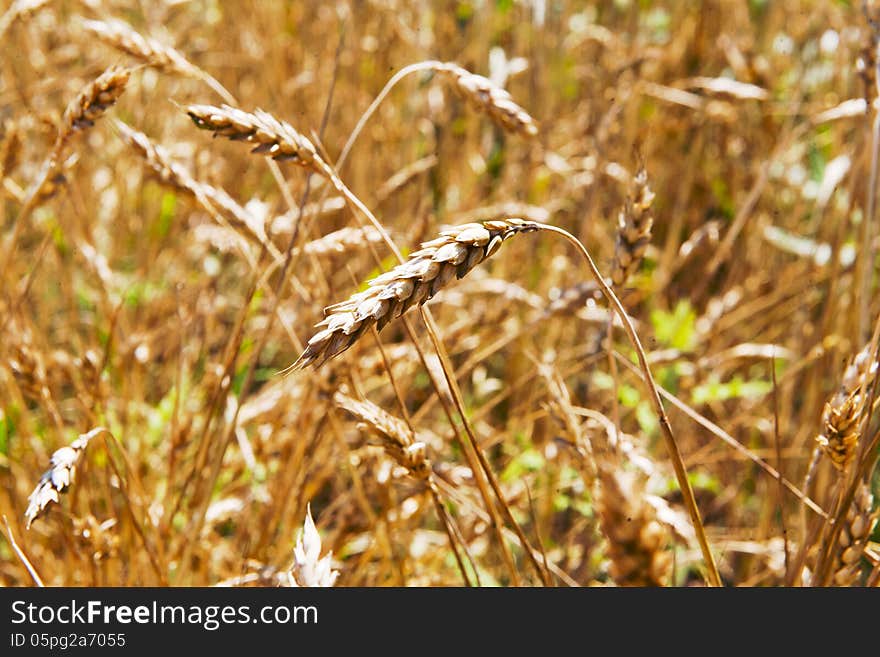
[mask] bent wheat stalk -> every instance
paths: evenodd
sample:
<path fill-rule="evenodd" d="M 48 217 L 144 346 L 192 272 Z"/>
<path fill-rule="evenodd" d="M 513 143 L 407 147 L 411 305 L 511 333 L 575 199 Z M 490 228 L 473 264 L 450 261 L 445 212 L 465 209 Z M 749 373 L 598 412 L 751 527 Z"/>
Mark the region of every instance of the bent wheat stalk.
<path fill-rule="evenodd" d="M 454 63 L 427 60 L 406 66 L 392 76 L 359 120 L 345 144 L 335 165 L 336 169 L 341 170 L 355 142 L 369 119 L 394 86 L 408 75 L 421 71 L 432 70 L 442 74 L 453 82 L 457 91 L 479 110 L 485 111 L 490 117 L 507 129 L 516 131 L 531 137 L 537 135 L 538 129 L 536 123 L 528 113 L 514 102 L 507 91 L 499 87 L 487 78 L 472 73 Z"/>

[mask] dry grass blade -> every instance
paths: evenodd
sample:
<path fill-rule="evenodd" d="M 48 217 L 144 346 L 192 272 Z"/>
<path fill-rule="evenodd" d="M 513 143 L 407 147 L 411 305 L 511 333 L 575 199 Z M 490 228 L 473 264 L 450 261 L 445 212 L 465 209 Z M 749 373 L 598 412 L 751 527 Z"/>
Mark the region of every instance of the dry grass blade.
<path fill-rule="evenodd" d="M 624 209 L 619 213 L 617 239 L 612 274 L 612 280 L 616 286 L 623 286 L 639 267 L 650 242 L 653 217 L 651 210 L 654 194 L 648 185 L 647 172 L 642 168 L 633 180 L 633 195 L 627 199 Z"/>
<path fill-rule="evenodd" d="M 105 21 L 83 20 L 82 25 L 85 30 L 93 34 L 101 41 L 117 49 L 122 51 L 151 66 L 189 76 L 196 77 L 200 76 L 198 69 L 194 66 L 177 50 L 153 38 L 142 36 L 129 24 L 117 19 L 110 19 Z"/>
<path fill-rule="evenodd" d="M 370 281 L 367 289 L 342 302 L 325 308 L 326 318 L 316 325 L 320 330 L 309 341 L 307 347 L 291 369 L 301 369 L 313 364 L 317 366 L 350 348 L 366 330 L 374 326 L 379 331 L 391 320 L 424 303 L 454 277 L 461 278 L 477 265 L 496 251 L 504 240 L 517 233 L 538 230 L 539 225 L 516 218 L 468 224 L 442 231 L 439 238 L 425 243 L 403 263 Z"/>
<path fill-rule="evenodd" d="M 303 527 L 294 548 L 294 560 L 287 572 L 289 587 L 333 587 L 339 574 L 332 566 L 332 551 L 321 557 L 322 544 L 308 505 L 307 512 Z"/>
<path fill-rule="evenodd" d="M 434 68 L 437 72 L 451 80 L 455 89 L 476 109 L 484 112 L 505 129 L 531 137 L 538 134 L 538 128 L 534 120 L 524 109 L 514 102 L 510 94 L 486 77 L 472 73 L 453 62 L 438 63 Z"/>
<path fill-rule="evenodd" d="M 105 431 L 104 427 L 98 427 L 76 438 L 70 445 L 60 448 L 53 453 L 50 460 L 50 468 L 43 473 L 38 484 L 29 497 L 29 503 L 25 515 L 28 528 L 45 510 L 52 503 L 58 503 L 60 499 L 60 494 L 66 491 L 74 479 L 76 467 L 83 455 L 91 439 Z"/>

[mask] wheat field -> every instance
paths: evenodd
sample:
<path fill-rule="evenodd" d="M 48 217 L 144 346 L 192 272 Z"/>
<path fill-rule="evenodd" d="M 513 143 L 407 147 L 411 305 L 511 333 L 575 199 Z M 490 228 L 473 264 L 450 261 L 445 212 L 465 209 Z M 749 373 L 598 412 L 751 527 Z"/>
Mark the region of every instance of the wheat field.
<path fill-rule="evenodd" d="M 880 457 L 877 181 L 880 165 L 880 2 L 797 0 L 417 1 L 16 0 L 0 5 L 0 580 L 3 586 L 880 586 Z"/>

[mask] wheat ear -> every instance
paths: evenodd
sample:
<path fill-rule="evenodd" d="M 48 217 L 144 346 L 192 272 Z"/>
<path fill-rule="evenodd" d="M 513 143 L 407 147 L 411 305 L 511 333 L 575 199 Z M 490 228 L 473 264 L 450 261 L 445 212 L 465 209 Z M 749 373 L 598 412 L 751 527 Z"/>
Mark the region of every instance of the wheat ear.
<path fill-rule="evenodd" d="M 276 260 L 281 260 L 281 254 L 268 238 L 264 226 L 253 217 L 248 211 L 232 198 L 222 189 L 196 181 L 187 170 L 172 158 L 165 148 L 149 139 L 146 135 L 117 120 L 115 124 L 123 140 L 143 158 L 149 168 L 162 183 L 194 198 L 222 225 L 226 223 L 216 212 L 216 207 L 224 210 L 231 219 L 234 226 L 244 231 L 248 238 L 265 247 Z"/>
<path fill-rule="evenodd" d="M 456 541 L 457 536 L 460 541 L 476 573 L 476 568 L 469 552 L 443 502 L 427 455 L 425 442 L 416 439 L 406 422 L 393 416 L 371 402 L 356 400 L 340 392 L 335 392 L 334 402 L 360 421 L 360 426 L 380 439 L 386 452 L 414 478 L 424 482 L 431 496 L 437 513 L 443 525 L 460 571 L 466 585 L 471 585 Z"/>
<path fill-rule="evenodd" d="M 309 341 L 305 350 L 291 369 L 301 369 L 313 364 L 317 366 L 350 348 L 366 330 L 374 326 L 379 331 L 391 320 L 426 302 L 454 277 L 461 278 L 478 264 L 497 251 L 503 241 L 517 233 L 539 230 L 539 224 L 514 218 L 461 225 L 441 232 L 440 237 L 425 243 L 403 263 L 370 281 L 367 289 L 342 302 L 325 308 L 325 319 L 316 325 L 320 330 Z"/>
<path fill-rule="evenodd" d="M 38 204 L 47 196 L 43 194 L 45 187 L 56 179 L 61 157 L 68 140 L 74 132 L 91 127 L 118 99 L 125 89 L 130 76 L 131 70 L 116 66 L 110 66 L 99 77 L 87 84 L 65 109 L 57 134 L 55 144 L 43 164 L 37 178 L 30 187 L 19 212 L 14 219 L 8 248 L 4 258 L 0 261 L 10 262 L 14 254 L 18 236 L 26 219 Z"/>
<path fill-rule="evenodd" d="M 47 4 L 49 0 L 14 0 L 7 10 L 0 18 L 0 38 L 1 40 L 8 28 L 17 21 L 33 14 Z"/>
<path fill-rule="evenodd" d="M 93 126 L 95 121 L 105 113 L 107 109 L 115 103 L 126 88 L 130 75 L 131 70 L 116 66 L 111 66 L 97 78 L 85 86 L 76 97 L 67 107 L 62 118 L 62 122 L 56 143 L 56 149 L 68 139 L 74 131 Z"/>
<path fill-rule="evenodd" d="M 832 581 L 835 586 L 853 586 L 858 583 L 861 571 L 861 561 L 880 511 L 872 511 L 873 497 L 869 484 L 865 481 L 861 481 L 858 485 L 853 501 L 848 511 L 838 538 L 832 569 Z"/>
<path fill-rule="evenodd" d="M 513 101 L 509 93 L 495 84 L 487 78 L 473 74 L 454 63 L 428 60 L 408 65 L 401 69 L 391 77 L 367 109 L 361 116 L 342 149 L 335 165 L 337 170 L 341 170 L 355 142 L 361 133 L 366 123 L 394 86 L 408 75 L 421 71 L 436 71 L 444 75 L 452 81 L 459 93 L 469 99 L 478 109 L 482 109 L 493 119 L 497 121 L 504 127 L 531 136 L 537 135 L 538 130 L 537 125 L 530 115 Z"/>
<path fill-rule="evenodd" d="M 117 19 L 111 19 L 103 21 L 82 20 L 81 25 L 88 32 L 92 33 L 101 41 L 151 66 L 189 76 L 198 77 L 199 73 L 197 68 L 188 62 L 184 56 L 177 50 L 153 38 L 143 36 L 127 23 Z"/>
<path fill-rule="evenodd" d="M 835 468 L 840 472 L 844 472 L 852 461 L 856 454 L 861 433 L 861 426 L 866 410 L 867 398 L 878 368 L 878 361 L 872 358 L 873 343 L 869 342 L 867 346 L 852 359 L 844 373 L 839 390 L 825 405 L 822 418 L 823 432 L 816 439 L 819 446 L 829 457 Z"/>
<path fill-rule="evenodd" d="M 98 427 L 82 435 L 68 445 L 60 448 L 53 453 L 50 459 L 50 468 L 43 473 L 36 487 L 29 497 L 29 503 L 25 513 L 27 528 L 38 518 L 51 503 L 58 503 L 60 499 L 60 494 L 65 492 L 72 482 L 75 475 L 76 467 L 83 455 L 91 439 L 105 431 L 104 427 Z"/>
<path fill-rule="evenodd" d="M 623 286 L 639 267 L 650 242 L 653 222 L 652 206 L 654 194 L 648 185 L 647 172 L 642 168 L 633 180 L 633 191 L 618 216 L 618 228 L 614 262 L 611 277 L 615 286 Z"/>
<path fill-rule="evenodd" d="M 220 107 L 208 105 L 190 105 L 185 108 L 187 113 L 198 128 L 210 130 L 217 136 L 222 136 L 234 141 L 244 141 L 257 144 L 251 152 L 266 155 L 277 161 L 290 161 L 325 176 L 325 164 L 311 141 L 302 135 L 289 124 L 260 109 L 248 112 L 226 105 Z"/>
<path fill-rule="evenodd" d="M 390 236 L 369 209 L 342 181 L 331 166 L 321 156 L 312 142 L 287 123 L 260 109 L 250 113 L 229 106 L 189 105 L 184 109 L 198 128 L 210 130 L 217 136 L 222 136 L 234 141 L 240 141 L 257 144 L 251 151 L 281 161 L 291 161 L 327 179 L 336 190 L 341 193 L 349 206 L 363 214 L 399 260 L 403 259 Z"/>
<path fill-rule="evenodd" d="M 425 443 L 414 439 L 408 426 L 404 421 L 393 416 L 369 401 L 358 401 L 338 391 L 333 398 L 335 403 L 360 421 L 360 426 L 379 438 L 385 451 L 415 479 L 426 480 L 431 476 L 431 467 L 427 457 Z"/>
<path fill-rule="evenodd" d="M 472 73 L 457 64 L 447 62 L 438 64 L 434 68 L 438 73 L 452 81 L 454 89 L 476 109 L 485 113 L 494 121 L 506 129 L 529 137 L 537 135 L 538 128 L 533 118 L 521 107 L 515 103 L 509 93 L 486 77 Z"/>
<path fill-rule="evenodd" d="M 322 546 L 320 537 L 312 517 L 309 503 L 302 531 L 297 539 L 294 549 L 294 559 L 287 573 L 288 585 L 292 587 L 332 587 L 340 573 L 332 568 L 332 551 L 321 557 Z"/>
<path fill-rule="evenodd" d="M 234 103 L 235 99 L 214 77 L 193 64 L 178 50 L 161 42 L 154 38 L 142 35 L 126 22 L 116 19 L 98 21 L 85 19 L 80 22 L 84 29 L 93 34 L 104 43 L 133 57 L 144 64 L 158 69 L 201 80 L 210 87 L 227 102 Z"/>
<path fill-rule="evenodd" d="M 623 586 L 667 586 L 670 580 L 672 565 L 671 554 L 665 549 L 670 539 L 669 532 L 657 519 L 655 508 L 646 501 L 644 475 L 636 471 L 625 471 L 603 458 L 598 458 L 598 492 L 596 503 L 602 531 L 608 541 L 608 555 L 611 562 L 609 571 L 616 584 Z"/>

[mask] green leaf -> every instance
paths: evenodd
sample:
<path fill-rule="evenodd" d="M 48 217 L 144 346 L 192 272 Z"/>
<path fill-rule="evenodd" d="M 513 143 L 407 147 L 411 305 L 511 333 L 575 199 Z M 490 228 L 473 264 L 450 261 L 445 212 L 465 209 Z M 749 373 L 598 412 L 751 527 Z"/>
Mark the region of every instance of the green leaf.
<path fill-rule="evenodd" d="M 501 477 L 503 481 L 511 481 L 519 478 L 529 472 L 534 472 L 542 470 L 545 464 L 545 459 L 537 449 L 533 448 L 529 448 L 522 452 L 513 459 L 504 470 Z"/>
<path fill-rule="evenodd" d="M 692 392 L 692 403 L 697 405 L 740 398 L 757 398 L 765 395 L 772 391 L 772 382 L 764 380 L 744 380 L 740 377 L 734 377 L 731 381 L 724 383 L 717 381 L 712 381 L 696 386 Z"/>
<path fill-rule="evenodd" d="M 688 301 L 682 299 L 671 314 L 661 309 L 652 309 L 650 317 L 656 338 L 661 345 L 685 351 L 692 349 L 696 339 L 696 313 Z"/>

